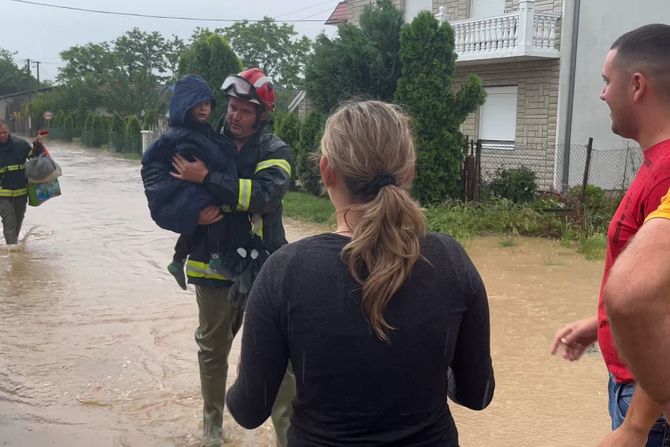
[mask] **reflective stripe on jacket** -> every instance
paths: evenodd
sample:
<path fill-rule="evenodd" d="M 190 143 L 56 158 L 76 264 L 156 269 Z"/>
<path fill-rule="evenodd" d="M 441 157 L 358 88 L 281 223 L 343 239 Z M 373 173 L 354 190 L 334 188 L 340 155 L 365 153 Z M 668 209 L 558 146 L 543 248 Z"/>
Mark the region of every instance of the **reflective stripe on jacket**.
<path fill-rule="evenodd" d="M 282 222 L 282 200 L 290 185 L 293 157 L 288 145 L 272 134 L 259 133 L 238 152 L 237 159 L 238 178 L 233 180 L 220 173 L 211 171 L 207 178 L 205 185 L 210 194 L 216 199 L 219 205 L 235 214 L 240 213 L 251 214 L 253 232 L 262 238 L 266 248 L 270 253 L 287 243 Z M 220 287 L 227 279 L 216 273 L 208 267 L 211 257 L 207 249 L 206 238 L 207 231 L 200 231 L 187 263 L 187 274 L 191 283 L 216 287 Z"/>
<path fill-rule="evenodd" d="M 0 197 L 19 197 L 27 195 L 27 179 L 25 175 L 25 162 L 29 157 L 32 149 L 29 143 L 22 139 L 16 138 L 10 135 L 8 141 L 4 144 L 0 144 Z"/>

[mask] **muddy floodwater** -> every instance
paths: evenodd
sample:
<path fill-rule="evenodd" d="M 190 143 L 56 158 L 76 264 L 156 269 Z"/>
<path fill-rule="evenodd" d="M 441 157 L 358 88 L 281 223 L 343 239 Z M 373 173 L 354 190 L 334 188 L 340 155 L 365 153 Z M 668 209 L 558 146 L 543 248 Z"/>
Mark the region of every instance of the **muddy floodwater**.
<path fill-rule="evenodd" d="M 0 245 L 0 446 L 198 446 L 201 427 L 201 403 L 194 332 L 197 325 L 197 309 L 193 287 L 183 292 L 166 271 L 177 235 L 160 229 L 150 220 L 139 176 L 139 161 L 126 160 L 105 152 L 51 142 L 47 145 L 64 170 L 61 179 L 63 195 L 27 212 L 22 235 L 25 243 L 12 251 Z M 490 297 L 493 358 L 497 384 L 494 402 L 483 413 L 452 406 L 463 447 L 591 446 L 608 431 L 606 372 L 598 352 L 593 352 L 573 364 L 548 355 L 548 347 L 555 330 L 563 323 L 595 313 L 602 262 L 589 261 L 554 241 L 520 238 L 510 241 L 487 236 L 463 244 L 483 276 Z M 252 432 L 239 428 L 227 414 L 224 422 L 231 446 L 274 446 L 274 435 L 269 421 Z M 287 228 L 290 241 L 328 229 L 288 220 Z M 229 381 L 234 379 L 239 351 L 239 337 L 233 348 Z"/>

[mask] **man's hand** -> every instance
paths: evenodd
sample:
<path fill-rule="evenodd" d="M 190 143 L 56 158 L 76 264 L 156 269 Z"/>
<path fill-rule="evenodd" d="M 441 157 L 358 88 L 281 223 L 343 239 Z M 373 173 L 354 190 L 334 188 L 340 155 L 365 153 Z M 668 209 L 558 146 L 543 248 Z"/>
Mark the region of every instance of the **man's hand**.
<path fill-rule="evenodd" d="M 577 321 L 565 326 L 558 330 L 552 342 L 550 349 L 551 354 L 554 355 L 559 351 L 559 347 L 563 352 L 563 358 L 570 361 L 576 361 L 582 356 L 588 346 L 597 341 L 597 326 L 598 322 L 597 317 L 592 317 Z"/>
<path fill-rule="evenodd" d="M 219 207 L 213 205 L 208 207 L 207 207 L 200 211 L 198 218 L 198 225 L 207 225 L 212 224 L 217 222 L 223 218 L 223 214 L 221 212 Z"/>
<path fill-rule="evenodd" d="M 190 162 L 177 153 L 172 160 L 172 165 L 176 172 L 170 172 L 171 175 L 176 178 L 198 184 L 202 184 L 204 180 L 209 172 L 207 166 L 200 160 L 196 158 L 194 162 Z"/>
<path fill-rule="evenodd" d="M 637 431 L 624 425 L 623 425 L 618 428 L 604 437 L 597 446 L 600 447 L 644 447 L 647 442 L 648 433 Z"/>

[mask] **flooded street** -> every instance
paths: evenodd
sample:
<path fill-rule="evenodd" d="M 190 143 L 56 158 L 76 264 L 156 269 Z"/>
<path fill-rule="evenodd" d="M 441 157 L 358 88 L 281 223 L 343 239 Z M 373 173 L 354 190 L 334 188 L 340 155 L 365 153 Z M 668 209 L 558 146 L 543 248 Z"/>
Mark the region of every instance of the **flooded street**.
<path fill-rule="evenodd" d="M 24 248 L 15 252 L 0 248 L 0 446 L 199 446 L 201 402 L 194 332 L 198 323 L 194 289 L 182 291 L 166 270 L 178 235 L 159 229 L 150 219 L 139 175 L 139 161 L 123 159 L 106 152 L 47 142 L 50 152 L 63 168 L 62 195 L 37 208 L 28 207 L 22 234 L 28 233 Z M 606 372 L 599 354 L 590 352 L 578 363 L 569 363 L 548 354 L 549 341 L 560 324 L 594 314 L 603 262 L 592 262 L 553 241 L 518 238 L 508 247 L 495 237 L 475 240 L 464 244 L 484 278 L 490 296 L 493 356 L 497 387 L 492 406 L 480 413 L 452 406 L 463 447 L 590 446 L 608 431 Z M 224 423 L 232 446 L 274 446 L 274 437 L 269 420 L 256 431 L 240 429 L 227 415 Z M 287 228 L 290 241 L 318 232 L 324 228 L 288 221 Z M 229 381 L 234 380 L 240 338 L 234 344 Z"/>

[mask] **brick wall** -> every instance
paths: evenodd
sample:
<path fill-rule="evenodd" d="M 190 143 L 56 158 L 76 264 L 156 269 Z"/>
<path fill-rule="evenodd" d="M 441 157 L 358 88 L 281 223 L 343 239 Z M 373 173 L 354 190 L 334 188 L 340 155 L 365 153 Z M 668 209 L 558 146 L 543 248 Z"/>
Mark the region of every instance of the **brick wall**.
<path fill-rule="evenodd" d="M 444 9 L 449 21 L 467 20 L 470 16 L 470 2 L 467 0 L 433 0 L 433 5 L 434 13 L 438 12 L 440 6 L 444 6 Z"/>
<path fill-rule="evenodd" d="M 470 0 L 433 0 L 433 12 L 437 14 L 440 6 L 444 6 L 449 21 L 467 20 L 470 16 Z M 562 14 L 563 0 L 535 0 L 535 11 L 545 13 Z M 357 25 L 359 24 L 359 20 L 365 6 L 376 1 L 374 0 L 348 0 L 348 7 L 350 12 L 351 22 Z M 511 12 L 519 10 L 519 0 L 506 0 L 505 5 L 505 12 Z M 394 0 L 394 3 L 399 9 L 403 10 L 405 0 Z"/>
<path fill-rule="evenodd" d="M 484 150 L 482 158 L 482 175 L 492 174 L 500 165 L 514 167 L 522 164 L 531 168 L 538 174 L 540 186 L 547 188 L 553 184 L 553 177 L 556 141 L 559 79 L 559 60 L 527 61 L 516 63 L 498 63 L 463 67 L 456 66 L 456 84 L 461 84 L 471 74 L 477 74 L 485 87 L 518 85 L 516 137 L 516 149 Z M 479 111 L 469 115 L 460 130 L 472 139 L 478 139 L 478 127 Z"/>
<path fill-rule="evenodd" d="M 360 19 L 365 7 L 368 5 L 376 3 L 375 0 L 347 0 L 347 5 L 350 19 L 349 22 L 359 26 Z M 393 0 L 393 2 L 398 9 L 403 10 L 404 8 L 404 0 Z"/>
<path fill-rule="evenodd" d="M 545 13 L 562 14 L 563 0 L 535 0 L 535 11 Z M 517 11 L 519 8 L 519 0 L 505 0 L 505 11 L 508 12 Z M 460 0 L 463 1 L 468 1 L 466 0 Z"/>

